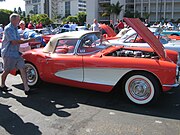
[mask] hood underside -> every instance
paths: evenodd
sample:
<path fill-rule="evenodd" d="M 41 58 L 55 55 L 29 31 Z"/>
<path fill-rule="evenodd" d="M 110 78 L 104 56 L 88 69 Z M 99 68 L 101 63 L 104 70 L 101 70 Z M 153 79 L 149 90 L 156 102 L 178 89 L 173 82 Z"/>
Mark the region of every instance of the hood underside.
<path fill-rule="evenodd" d="M 159 40 L 154 35 L 142 22 L 139 18 L 124 18 L 124 21 L 136 31 L 141 37 L 144 41 L 148 43 L 153 50 L 162 58 L 165 59 L 166 57 L 165 51 L 163 46 Z"/>

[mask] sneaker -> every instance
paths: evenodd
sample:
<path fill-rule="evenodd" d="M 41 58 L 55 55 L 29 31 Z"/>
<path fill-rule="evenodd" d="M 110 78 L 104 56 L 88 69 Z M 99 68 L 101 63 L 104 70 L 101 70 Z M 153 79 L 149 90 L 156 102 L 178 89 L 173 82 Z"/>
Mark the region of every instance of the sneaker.
<path fill-rule="evenodd" d="M 4 92 L 8 92 L 13 90 L 12 89 L 6 86 L 2 87 L 0 87 L 0 90 Z"/>

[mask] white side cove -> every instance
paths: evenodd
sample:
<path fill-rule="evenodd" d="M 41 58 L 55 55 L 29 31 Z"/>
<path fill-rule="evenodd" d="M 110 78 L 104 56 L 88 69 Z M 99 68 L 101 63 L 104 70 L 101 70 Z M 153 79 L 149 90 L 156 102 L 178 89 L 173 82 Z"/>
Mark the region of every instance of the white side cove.
<path fill-rule="evenodd" d="M 56 72 L 55 75 L 58 77 L 64 78 L 65 79 L 77 81 L 82 82 L 82 81 L 84 82 L 96 84 L 101 84 L 113 86 L 117 83 L 122 76 L 128 72 L 132 70 L 131 69 L 113 68 L 115 69 L 109 68 L 85 68 L 84 71 L 84 81 L 83 78 L 83 70 L 81 69 L 70 69 Z"/>
<path fill-rule="evenodd" d="M 85 71 L 85 75 L 84 82 L 87 82 L 97 84 L 103 84 L 113 86 L 118 82 L 121 77 L 129 71 L 130 71 L 130 69 L 114 68 L 115 69 L 109 68 L 86 68 Z"/>
<path fill-rule="evenodd" d="M 64 70 L 59 70 L 59 71 L 55 73 L 55 76 L 70 80 L 72 80 L 82 82 L 83 80 L 83 69 L 81 68 L 74 68 L 70 69 Z"/>

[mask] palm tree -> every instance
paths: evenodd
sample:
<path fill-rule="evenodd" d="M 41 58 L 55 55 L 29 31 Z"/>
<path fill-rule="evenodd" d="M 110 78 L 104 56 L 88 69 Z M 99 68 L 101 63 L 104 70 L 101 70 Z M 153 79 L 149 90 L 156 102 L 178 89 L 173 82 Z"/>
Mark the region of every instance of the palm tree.
<path fill-rule="evenodd" d="M 108 2 L 108 5 L 106 2 L 105 4 L 101 4 L 101 7 L 103 7 L 103 14 L 102 12 L 101 16 L 110 16 L 111 12 L 111 6 Z"/>
<path fill-rule="evenodd" d="M 29 11 L 30 14 L 34 14 L 34 11 L 32 10 Z"/>
<path fill-rule="evenodd" d="M 105 9 L 104 14 L 103 12 L 102 16 L 108 16 L 112 14 L 113 16 L 113 20 L 116 20 L 118 15 L 119 15 L 122 10 L 122 7 L 125 5 L 120 5 L 120 4 L 119 0 L 116 4 L 111 4 L 107 5 L 106 3 L 106 5 L 102 5 Z"/>
<path fill-rule="evenodd" d="M 122 7 L 125 5 L 120 5 L 120 4 L 119 0 L 116 4 L 111 4 L 111 12 L 113 15 L 113 20 L 116 20 L 118 15 L 119 15 L 122 10 Z"/>

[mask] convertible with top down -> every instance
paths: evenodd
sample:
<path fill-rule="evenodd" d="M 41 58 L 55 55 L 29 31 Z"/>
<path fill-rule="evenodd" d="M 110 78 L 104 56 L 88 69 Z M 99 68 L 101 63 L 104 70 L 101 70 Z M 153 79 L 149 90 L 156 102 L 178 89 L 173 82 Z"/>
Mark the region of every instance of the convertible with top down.
<path fill-rule="evenodd" d="M 115 90 L 123 91 L 126 97 L 135 104 L 150 104 L 155 103 L 162 91 L 167 91 L 174 87 L 178 86 L 179 73 L 178 66 L 176 65 L 178 54 L 174 51 L 164 49 L 158 39 L 144 26 L 141 29 L 142 33 L 140 34 L 151 46 L 151 48 L 129 47 L 111 45 L 99 32 L 87 31 L 82 31 L 68 32 L 56 35 L 53 36 L 44 48 L 35 49 L 28 51 L 23 54 L 26 64 L 26 69 L 29 86 L 35 86 L 40 85 L 41 81 L 48 82 L 93 90 L 105 92 L 109 92 Z M 131 19 L 127 17 L 126 22 L 130 25 L 134 25 Z M 138 19 L 135 20 L 136 25 L 142 22 Z"/>

